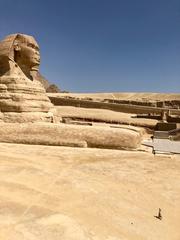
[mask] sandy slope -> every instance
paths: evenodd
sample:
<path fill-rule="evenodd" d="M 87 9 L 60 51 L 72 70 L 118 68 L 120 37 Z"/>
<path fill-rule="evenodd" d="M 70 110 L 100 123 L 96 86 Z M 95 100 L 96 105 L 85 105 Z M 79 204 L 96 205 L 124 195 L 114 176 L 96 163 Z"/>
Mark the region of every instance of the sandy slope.
<path fill-rule="evenodd" d="M 88 149 L 23 145 L 10 144 L 0 143 L 0 239 L 7 240 L 57 240 L 61 239 L 66 240 L 167 240 L 180 240 L 180 156 L 155 156 L 150 153 L 140 152 L 130 152 L 114 150 Z M 154 217 L 158 212 L 159 206 L 162 210 L 162 222 Z"/>
<path fill-rule="evenodd" d="M 132 101 L 139 100 L 162 100 L 160 101 L 167 100 L 165 101 L 172 100 L 180 100 L 180 93 L 148 93 L 142 92 L 144 93 L 122 92 L 114 92 L 110 93 L 48 93 L 48 96 L 65 96 L 81 98 L 104 99 L 110 99 L 129 100 L 134 100 Z"/>

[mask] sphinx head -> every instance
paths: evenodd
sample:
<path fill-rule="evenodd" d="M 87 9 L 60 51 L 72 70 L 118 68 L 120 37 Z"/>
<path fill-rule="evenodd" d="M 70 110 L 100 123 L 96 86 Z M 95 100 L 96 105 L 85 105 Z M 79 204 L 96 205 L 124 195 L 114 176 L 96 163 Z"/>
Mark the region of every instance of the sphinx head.
<path fill-rule="evenodd" d="M 38 69 L 40 62 L 40 58 L 39 47 L 37 43 L 33 37 L 31 36 L 18 34 L 15 39 L 14 44 L 13 42 L 14 56 L 14 60 L 20 68 L 24 69 L 26 68 L 32 70 Z"/>
<path fill-rule="evenodd" d="M 40 58 L 39 47 L 37 43 L 33 37 L 28 35 L 22 34 L 13 34 L 8 36 L 1 42 L 0 43 L 0 64 L 1 66 L 1 62 L 5 67 L 5 63 L 9 61 L 10 62 L 14 62 L 27 77 L 30 77 L 31 73 L 31 71 L 36 71 L 37 73 L 40 63 Z M 9 64 L 9 68 L 11 68 L 10 66 Z"/>

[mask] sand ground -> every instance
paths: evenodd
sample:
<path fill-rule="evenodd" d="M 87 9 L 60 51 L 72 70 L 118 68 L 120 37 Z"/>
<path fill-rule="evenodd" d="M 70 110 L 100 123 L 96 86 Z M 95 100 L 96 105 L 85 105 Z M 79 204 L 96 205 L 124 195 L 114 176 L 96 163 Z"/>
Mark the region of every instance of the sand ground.
<path fill-rule="evenodd" d="M 81 240 L 180 240 L 180 155 L 161 155 L 155 156 L 149 152 L 136 152 L 113 150 L 71 148 L 65 147 L 41 146 L 10 144 L 0 143 L 0 239 L 7 240 Z M 155 218 L 158 213 L 158 208 L 162 208 L 162 220 Z"/>
<path fill-rule="evenodd" d="M 164 100 L 168 101 L 175 100 L 180 100 L 180 94 L 178 93 L 160 93 L 142 92 L 111 92 L 107 93 L 47 93 L 48 96 L 52 97 L 56 96 L 57 97 L 66 97 L 64 96 L 79 98 L 89 98 L 102 100 L 103 99 L 130 100 L 141 100 L 139 101 L 145 100 L 143 101 L 152 100 L 158 100 L 162 101 Z"/>

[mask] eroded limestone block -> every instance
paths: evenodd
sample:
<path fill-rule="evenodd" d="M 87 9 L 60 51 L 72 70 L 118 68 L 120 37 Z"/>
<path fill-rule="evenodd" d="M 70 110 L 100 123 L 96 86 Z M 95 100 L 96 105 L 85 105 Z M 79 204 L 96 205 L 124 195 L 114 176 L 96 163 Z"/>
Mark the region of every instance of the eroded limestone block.
<path fill-rule="evenodd" d="M 62 146 L 68 146 L 91 147 L 99 148 L 120 149 L 136 149 L 140 145 L 141 141 L 141 133 L 137 131 L 131 129 L 127 129 L 121 128 L 115 129 L 107 127 L 83 126 L 70 125 L 66 124 L 35 123 L 31 124 L 31 123 L 14 124 L 8 123 L 1 123 L 0 128 L 0 142 L 22 143 L 31 144 L 53 145 Z"/>

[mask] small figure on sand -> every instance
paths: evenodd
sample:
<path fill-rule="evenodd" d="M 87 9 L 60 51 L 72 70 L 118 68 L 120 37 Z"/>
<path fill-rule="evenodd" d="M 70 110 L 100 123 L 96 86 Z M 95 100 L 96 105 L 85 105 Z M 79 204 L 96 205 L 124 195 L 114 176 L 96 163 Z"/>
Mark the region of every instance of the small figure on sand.
<path fill-rule="evenodd" d="M 157 216 L 153 216 L 160 220 L 162 220 L 162 218 L 161 209 L 159 207 L 159 211 Z"/>

